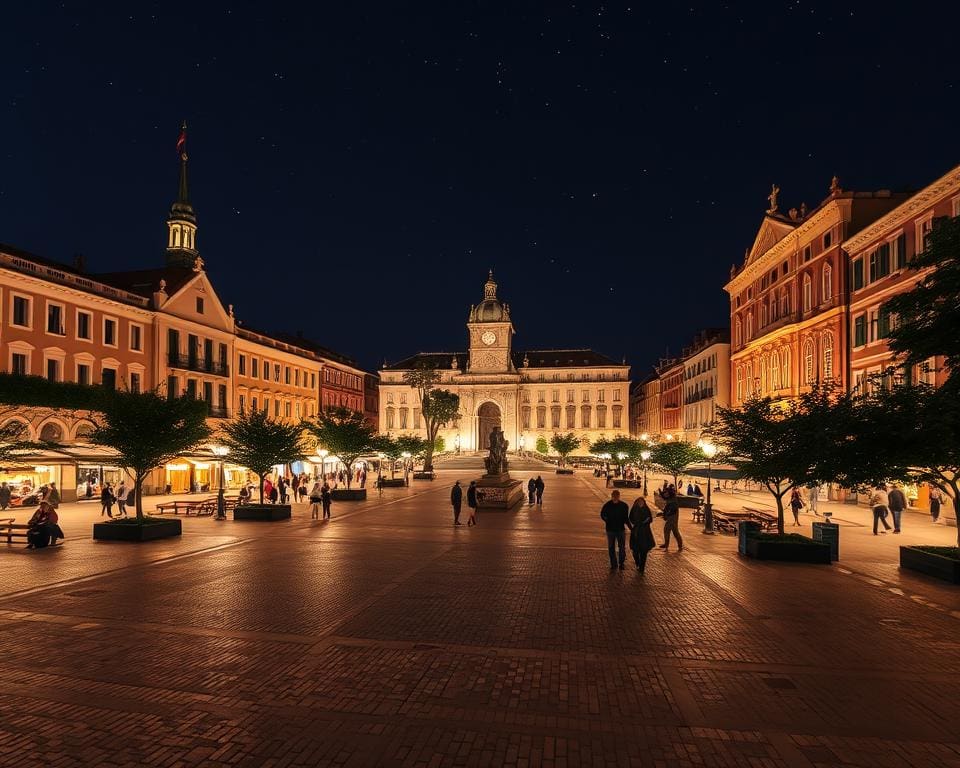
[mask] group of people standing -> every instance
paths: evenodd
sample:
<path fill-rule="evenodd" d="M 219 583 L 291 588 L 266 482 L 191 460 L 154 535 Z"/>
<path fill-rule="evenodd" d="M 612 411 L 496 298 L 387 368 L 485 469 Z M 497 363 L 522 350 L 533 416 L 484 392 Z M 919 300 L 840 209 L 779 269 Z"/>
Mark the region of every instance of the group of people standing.
<path fill-rule="evenodd" d="M 470 512 L 467 523 L 468 527 L 477 525 L 478 490 L 476 480 L 471 480 L 467 490 L 467 502 Z M 451 504 L 453 509 L 454 519 L 454 525 L 462 525 L 460 518 L 463 496 L 463 490 L 459 480 L 456 480 L 451 490 Z"/>
<path fill-rule="evenodd" d="M 100 493 L 101 511 L 101 516 L 105 515 L 110 518 L 119 517 L 127 517 L 126 503 L 131 500 L 130 491 L 126 484 L 125 480 L 122 479 L 115 490 L 110 482 L 106 482 L 103 486 Z M 113 515 L 113 505 L 117 504 L 117 514 Z"/>

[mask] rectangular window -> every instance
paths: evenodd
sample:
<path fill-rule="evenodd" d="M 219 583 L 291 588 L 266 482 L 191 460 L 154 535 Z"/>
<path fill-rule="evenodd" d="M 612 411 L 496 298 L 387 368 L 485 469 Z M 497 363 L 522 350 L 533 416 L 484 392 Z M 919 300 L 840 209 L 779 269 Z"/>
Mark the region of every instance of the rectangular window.
<path fill-rule="evenodd" d="M 78 339 L 91 340 L 92 326 L 92 316 L 90 313 L 83 311 L 77 311 L 77 328 L 76 335 Z"/>
<path fill-rule="evenodd" d="M 546 426 L 546 407 L 538 407 L 537 412 L 537 429 L 544 429 Z"/>
<path fill-rule="evenodd" d="M 279 398 L 274 400 L 274 417 L 279 419 L 280 415 L 280 408 L 281 402 Z"/>
<path fill-rule="evenodd" d="M 531 407 L 524 407 L 521 411 L 522 429 L 526 430 L 530 430 L 531 418 Z"/>
<path fill-rule="evenodd" d="M 878 310 L 877 333 L 877 339 L 884 339 L 889 337 L 891 328 L 891 317 L 889 311 L 882 307 Z"/>
<path fill-rule="evenodd" d="M 133 351 L 142 351 L 142 337 L 143 331 L 142 326 L 130 323 L 130 349 Z"/>
<path fill-rule="evenodd" d="M 296 369 L 295 371 L 295 375 L 294 380 L 295 386 L 299 387 L 300 385 L 301 377 L 301 373 L 300 369 Z"/>
<path fill-rule="evenodd" d="M 281 368 L 280 364 L 274 363 L 274 382 L 279 383 L 281 379 Z"/>
<path fill-rule="evenodd" d="M 292 413 L 291 408 L 291 401 L 284 401 L 284 414 L 287 418 L 291 417 Z"/>
<path fill-rule="evenodd" d="M 238 398 L 238 407 L 241 414 L 246 414 L 246 400 L 245 395 L 241 394 Z"/>
<path fill-rule="evenodd" d="M 890 243 L 885 243 L 877 249 L 878 259 L 878 277 L 881 278 L 889 275 L 891 270 L 890 249 Z"/>
<path fill-rule="evenodd" d="M 852 262 L 852 286 L 853 290 L 857 290 L 863 288 L 864 284 L 864 267 L 862 258 L 858 258 Z"/>
<path fill-rule="evenodd" d="M 589 391 L 590 390 L 582 390 L 582 402 L 586 403 L 590 402 Z"/>
<path fill-rule="evenodd" d="M 12 325 L 25 328 L 31 328 L 31 299 L 20 296 L 14 296 L 12 306 Z"/>
<path fill-rule="evenodd" d="M 262 371 L 262 377 L 264 381 L 269 381 L 270 377 L 270 365 L 267 360 L 263 360 Z"/>
<path fill-rule="evenodd" d="M 204 301 L 203 297 L 196 297 L 196 310 L 198 314 L 204 314 Z"/>
<path fill-rule="evenodd" d="M 259 359 L 251 356 L 251 378 L 259 378 Z"/>
<path fill-rule="evenodd" d="M 64 310 L 62 305 L 49 303 L 47 305 L 47 333 L 61 336 L 65 335 L 64 322 Z"/>
<path fill-rule="evenodd" d="M 102 386 L 108 389 L 116 389 L 116 369 L 104 368 L 101 373 L 101 382 Z"/>
<path fill-rule="evenodd" d="M 832 233 L 828 231 L 823 236 L 823 248 L 824 250 L 828 249 L 831 245 L 832 241 Z"/>
<path fill-rule="evenodd" d="M 606 429 L 606 407 L 598 407 L 597 412 L 597 429 Z"/>
<path fill-rule="evenodd" d="M 543 390 L 538 390 L 538 400 L 537 398 L 538 403 L 542 403 L 545 402 L 545 391 Z"/>
<path fill-rule="evenodd" d="M 46 364 L 46 378 L 50 381 L 55 382 L 60 380 L 60 364 L 59 360 L 53 359 L 47 359 Z"/>
<path fill-rule="evenodd" d="M 141 392 L 141 375 L 133 371 L 130 375 L 130 391 L 136 393 Z"/>
<path fill-rule="evenodd" d="M 204 381 L 202 386 L 202 390 L 203 394 L 202 398 L 208 405 L 213 406 L 213 384 L 210 382 Z"/>
<path fill-rule="evenodd" d="M 89 385 L 91 380 L 91 370 L 89 365 L 85 364 L 77 364 L 77 383 L 83 385 Z"/>
<path fill-rule="evenodd" d="M 311 389 L 315 389 L 316 387 L 316 374 L 312 372 L 310 375 L 310 385 Z"/>
<path fill-rule="evenodd" d="M 560 401 L 560 391 L 559 389 L 555 389 L 553 390 L 552 391 L 552 402 L 556 403 Z"/>
<path fill-rule="evenodd" d="M 167 395 L 168 399 L 173 399 L 179 397 L 179 388 L 177 376 L 171 375 L 167 377 Z"/>
<path fill-rule="evenodd" d="M 117 346 L 117 324 L 116 320 L 109 318 L 104 318 L 103 331 L 103 344 L 107 346 Z"/>
<path fill-rule="evenodd" d="M 251 412 L 255 414 L 258 410 L 258 400 L 256 397 L 252 397 L 251 400 Z"/>
<path fill-rule="evenodd" d="M 571 389 L 568 389 L 566 399 L 569 404 L 575 401 L 575 390 Z"/>
<path fill-rule="evenodd" d="M 291 370 L 289 366 L 285 366 L 284 371 L 284 383 L 290 386 L 291 382 Z"/>
<path fill-rule="evenodd" d="M 598 390 L 598 394 L 597 401 L 598 403 L 602 403 L 605 402 L 605 391 L 603 390 Z"/>
<path fill-rule="evenodd" d="M 187 379 L 186 386 L 186 396 L 192 399 L 197 399 L 197 383 L 195 379 Z"/>
<path fill-rule="evenodd" d="M 907 263 L 906 233 L 901 233 L 894 242 L 895 246 L 895 261 L 897 269 L 902 269 L 906 267 Z"/>
<path fill-rule="evenodd" d="M 556 430 L 560 428 L 561 424 L 561 411 L 560 407 L 556 406 L 551 408 L 551 427 Z"/>
<path fill-rule="evenodd" d="M 222 374 L 226 376 L 228 364 L 228 346 L 224 343 L 220 343 L 218 348 L 220 369 Z"/>
<path fill-rule="evenodd" d="M 809 262 L 812 256 L 812 251 L 810 246 L 806 246 L 803 251 L 803 259 L 804 263 Z"/>
<path fill-rule="evenodd" d="M 613 393 L 613 399 L 615 402 L 620 401 L 620 396 L 621 394 L 620 390 L 614 390 Z"/>
<path fill-rule="evenodd" d="M 204 339 L 204 367 L 206 371 L 211 372 L 213 371 L 214 358 L 213 357 L 213 339 Z"/>
<path fill-rule="evenodd" d="M 613 412 L 613 428 L 620 428 L 622 420 L 622 407 L 614 407 Z"/>
<path fill-rule="evenodd" d="M 867 339 L 866 316 L 864 315 L 858 315 L 854 321 L 854 346 L 859 347 L 866 344 Z"/>
<path fill-rule="evenodd" d="M 179 360 L 179 332 L 173 329 L 168 329 L 168 357 L 171 365 L 177 365 Z"/>
<path fill-rule="evenodd" d="M 245 376 L 246 374 L 246 355 L 238 355 L 238 374 Z"/>
<path fill-rule="evenodd" d="M 218 387 L 218 399 L 217 404 L 220 409 L 227 409 L 227 386 L 224 384 L 219 384 Z"/>
<path fill-rule="evenodd" d="M 13 353 L 11 357 L 11 373 L 18 375 L 28 375 L 28 360 L 27 355 L 20 353 Z"/>

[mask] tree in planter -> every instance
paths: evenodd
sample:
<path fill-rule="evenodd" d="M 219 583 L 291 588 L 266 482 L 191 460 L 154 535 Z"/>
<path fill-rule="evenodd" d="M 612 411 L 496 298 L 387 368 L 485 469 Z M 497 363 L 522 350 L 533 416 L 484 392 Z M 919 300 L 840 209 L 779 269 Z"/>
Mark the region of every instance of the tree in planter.
<path fill-rule="evenodd" d="M 656 444 L 651 449 L 651 463 L 663 471 L 672 476 L 674 485 L 678 485 L 678 476 L 684 472 L 690 465 L 704 460 L 704 454 L 698 446 L 686 441 L 669 441 Z M 638 444 L 637 457 L 643 447 Z"/>
<path fill-rule="evenodd" d="M 612 438 L 601 438 L 590 446 L 591 453 L 598 455 L 609 454 L 612 460 L 616 461 L 620 467 L 621 477 L 624 477 L 623 466 L 625 462 L 635 462 L 640 460 L 640 453 L 645 447 L 640 441 L 623 435 Z"/>
<path fill-rule="evenodd" d="M 427 441 L 415 435 L 402 435 L 395 438 L 401 450 L 401 454 L 408 453 L 411 458 L 411 463 L 424 458 L 427 451 Z"/>
<path fill-rule="evenodd" d="M 152 470 L 195 448 L 209 438 L 211 431 L 206 423 L 207 404 L 203 401 L 185 397 L 169 399 L 153 391 L 140 393 L 125 391 L 106 391 L 99 399 L 96 412 L 92 417 L 94 428 L 88 439 L 93 443 L 111 448 L 118 453 L 117 463 L 126 468 L 134 478 L 134 494 L 137 520 L 142 522 L 143 518 L 141 484 Z"/>
<path fill-rule="evenodd" d="M 425 364 L 403 374 L 404 382 L 417 390 L 418 396 L 421 406 L 421 414 L 426 425 L 427 437 L 427 448 L 424 458 L 424 472 L 433 471 L 432 460 L 434 445 L 440 429 L 459 418 L 459 396 L 449 391 L 435 388 L 441 379 L 440 373 L 435 369 Z"/>
<path fill-rule="evenodd" d="M 943 356 L 947 366 L 955 377 L 960 369 L 960 334 L 956 333 L 960 325 L 960 217 L 948 219 L 937 219 L 928 237 L 926 248 L 907 265 L 913 270 L 930 270 L 912 290 L 896 296 L 884 303 L 883 310 L 896 316 L 897 321 L 890 330 L 888 341 L 890 348 L 902 356 L 907 365 L 922 364 L 934 356 Z"/>
<path fill-rule="evenodd" d="M 567 457 L 580 446 L 580 439 L 575 433 L 571 432 L 566 434 L 560 433 L 555 433 L 552 437 L 549 444 L 552 449 L 558 454 L 561 468 L 565 466 Z"/>
<path fill-rule="evenodd" d="M 754 397 L 737 409 L 720 408 L 712 432 L 728 459 L 743 478 L 763 485 L 774 498 L 777 509 L 778 533 L 784 534 L 784 496 L 795 486 L 818 484 L 838 479 L 846 456 L 850 455 L 850 449 L 843 446 L 848 442 L 852 415 L 849 396 L 843 395 L 835 396 L 830 387 L 816 387 L 785 408 L 769 398 Z"/>
<path fill-rule="evenodd" d="M 544 455 L 548 454 L 550 447 L 548 441 L 542 436 L 537 438 L 535 445 L 535 449 L 538 454 Z"/>
<path fill-rule="evenodd" d="M 376 430 L 365 418 L 362 413 L 343 407 L 334 407 L 320 413 L 315 420 L 304 423 L 306 430 L 316 439 L 317 443 L 339 459 L 346 466 L 347 489 L 350 489 L 353 465 L 360 456 L 378 451 Z"/>
<path fill-rule="evenodd" d="M 838 457 L 838 463 L 842 468 L 840 481 L 848 487 L 867 486 L 874 487 L 889 480 L 927 483 L 936 487 L 952 500 L 955 513 L 960 521 L 960 379 L 954 373 L 940 389 L 923 384 L 890 387 L 874 386 L 869 394 L 852 403 L 853 418 L 848 420 L 848 433 Z M 958 547 L 960 547 L 960 528 L 958 528 Z"/>
<path fill-rule="evenodd" d="M 272 420 L 264 410 L 256 410 L 241 414 L 222 426 L 221 442 L 227 447 L 234 462 L 249 469 L 259 476 L 260 503 L 264 503 L 263 494 L 265 476 L 276 465 L 284 465 L 301 459 L 306 453 L 302 425 L 292 425 Z"/>

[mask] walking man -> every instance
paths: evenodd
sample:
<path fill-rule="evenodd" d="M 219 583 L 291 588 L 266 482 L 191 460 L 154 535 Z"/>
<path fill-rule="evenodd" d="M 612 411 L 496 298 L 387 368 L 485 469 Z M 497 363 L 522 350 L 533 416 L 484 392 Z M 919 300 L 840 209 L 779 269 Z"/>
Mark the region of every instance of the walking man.
<path fill-rule="evenodd" d="M 819 516 L 819 512 L 817 510 L 817 505 L 819 494 L 819 485 L 816 484 L 809 487 L 808 492 L 808 505 L 809 511 L 813 513 L 815 516 Z"/>
<path fill-rule="evenodd" d="M 50 507 L 54 509 L 54 510 L 58 508 L 61 501 L 60 495 L 55 482 L 50 481 L 48 492 L 45 499 Z"/>
<path fill-rule="evenodd" d="M 535 503 L 536 485 L 536 481 L 532 476 L 528 482 L 527 486 L 528 494 L 528 500 L 530 507 Z"/>
<path fill-rule="evenodd" d="M 894 526 L 894 534 L 899 534 L 901 531 L 901 520 L 903 511 L 907 508 L 907 501 L 904 492 L 898 483 L 894 483 L 888 494 L 889 508 L 893 518 Z"/>
<path fill-rule="evenodd" d="M 676 492 L 671 493 L 668 488 L 668 495 L 666 499 L 664 508 L 662 512 L 657 513 L 657 517 L 663 517 L 664 521 L 664 543 L 658 546 L 665 550 L 669 550 L 670 536 L 672 532 L 677 541 L 679 553 L 683 551 L 683 541 L 678 528 L 679 514 L 679 506 L 676 500 Z"/>
<path fill-rule="evenodd" d="M 873 535 L 878 535 L 878 522 L 882 522 L 884 527 L 884 531 L 880 532 L 885 534 L 890 528 L 886 520 L 889 503 L 889 498 L 885 486 L 881 485 L 874 489 L 869 499 L 869 503 L 873 512 Z"/>
<path fill-rule="evenodd" d="M 118 510 L 118 516 L 127 517 L 126 506 L 128 495 L 128 491 L 124 480 L 121 480 L 116 493 L 116 498 Z"/>
<path fill-rule="evenodd" d="M 472 480 L 467 490 L 467 501 L 470 512 L 468 520 L 468 527 L 472 525 L 477 525 L 477 520 L 476 516 L 478 503 L 477 496 L 477 490 L 476 481 Z"/>
<path fill-rule="evenodd" d="M 632 529 L 632 525 L 629 521 L 629 510 L 627 504 L 621 501 L 619 490 L 614 490 L 611 494 L 611 499 L 606 502 L 601 509 L 600 516 L 604 522 L 608 546 L 608 552 L 611 570 L 624 569 L 625 559 L 625 526 Z M 615 544 L 619 552 L 615 556 Z"/>
<path fill-rule="evenodd" d="M 535 481 L 535 485 L 536 503 L 538 506 L 542 506 L 542 501 L 543 493 L 545 488 L 545 484 L 541 476 L 538 475 Z"/>
<path fill-rule="evenodd" d="M 11 489 L 4 480 L 0 486 L 0 510 L 6 510 L 11 501 Z"/>
<path fill-rule="evenodd" d="M 458 526 L 462 524 L 459 519 L 461 511 L 462 498 L 463 496 L 461 485 L 458 479 L 451 490 L 451 503 L 453 508 L 454 518 L 454 525 Z"/>

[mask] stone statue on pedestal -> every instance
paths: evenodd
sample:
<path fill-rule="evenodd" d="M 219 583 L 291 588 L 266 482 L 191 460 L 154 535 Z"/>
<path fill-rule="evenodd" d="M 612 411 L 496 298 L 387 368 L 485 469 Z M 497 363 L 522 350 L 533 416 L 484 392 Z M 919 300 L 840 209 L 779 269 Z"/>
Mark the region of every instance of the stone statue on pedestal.
<path fill-rule="evenodd" d="M 500 426 L 492 428 L 489 439 L 489 455 L 485 459 L 485 464 L 488 475 L 499 475 L 508 472 L 507 451 L 509 443 L 505 438 Z"/>

